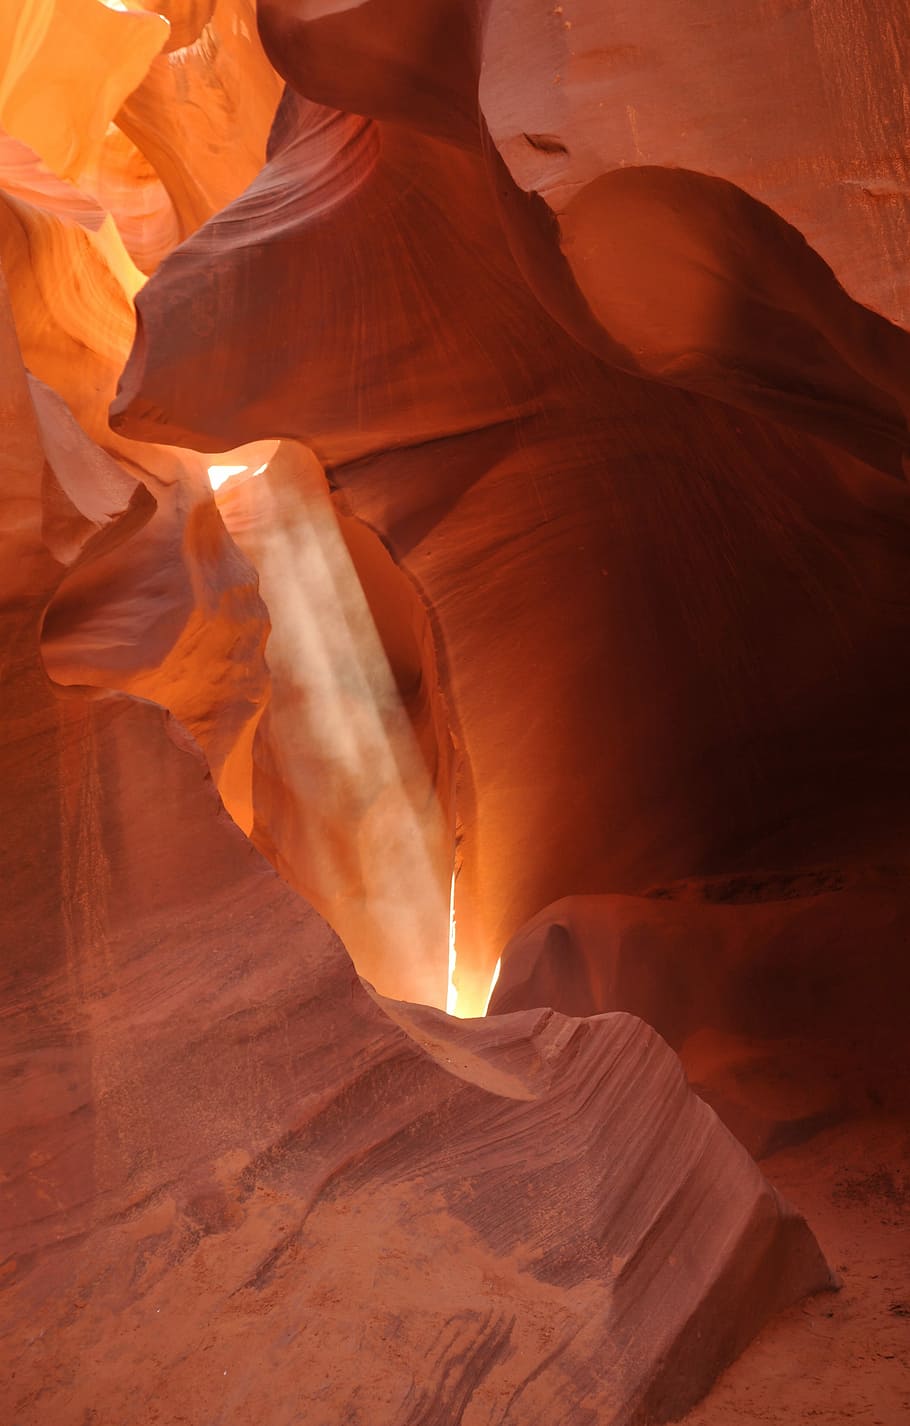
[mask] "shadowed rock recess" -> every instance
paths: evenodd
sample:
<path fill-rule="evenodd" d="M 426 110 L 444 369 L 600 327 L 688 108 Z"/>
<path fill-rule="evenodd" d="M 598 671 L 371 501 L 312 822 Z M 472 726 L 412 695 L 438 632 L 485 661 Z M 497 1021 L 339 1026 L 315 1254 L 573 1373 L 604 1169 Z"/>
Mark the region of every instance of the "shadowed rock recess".
<path fill-rule="evenodd" d="M 0 15 L 0 1420 L 15 1426 L 795 1426 L 910 1417 L 910 1063 L 910 775 L 906 715 L 910 693 L 910 14 L 903 0 L 562 0 L 20 0 Z"/>

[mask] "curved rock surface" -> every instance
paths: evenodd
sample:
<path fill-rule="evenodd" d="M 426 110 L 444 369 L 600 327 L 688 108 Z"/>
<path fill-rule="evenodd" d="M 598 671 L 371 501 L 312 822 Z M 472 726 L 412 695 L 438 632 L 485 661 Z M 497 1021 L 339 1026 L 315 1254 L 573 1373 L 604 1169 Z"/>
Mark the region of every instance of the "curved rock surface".
<path fill-rule="evenodd" d="M 98 0 L 25 0 L 0 23 L 0 128 L 32 150 L 50 173 L 94 198 L 111 215 L 130 254 L 144 273 L 152 272 L 167 252 L 243 189 L 260 168 L 282 83 L 264 55 L 257 33 L 254 0 L 135 1 L 129 5 Z"/>
<path fill-rule="evenodd" d="M 2 399 L 12 434 L 2 457 L 6 510 L 1 626 L 5 729 L 0 746 L 5 943 L 3 1065 L 12 1092 L 3 1099 L 4 1394 L 8 1416 L 22 1423 L 173 1419 L 366 1420 L 377 1423 L 551 1419 L 555 1409 L 582 1423 L 669 1418 L 695 1399 L 771 1310 L 832 1281 L 814 1239 L 707 1108 L 687 1090 L 678 1062 L 657 1034 L 630 1016 L 574 1021 L 549 1012 L 462 1024 L 430 1010 L 379 1003 L 365 988 L 329 927 L 274 875 L 220 810 L 202 759 L 163 710 L 139 701 L 53 689 L 39 664 L 38 633 L 44 605 L 68 569 L 131 534 L 150 509 L 145 491 L 99 455 L 56 396 L 26 378 L 4 310 Z M 42 848 L 42 877 L 33 876 L 32 848 Z"/>
<path fill-rule="evenodd" d="M 665 888 L 647 897 L 569 897 L 539 913 L 506 947 L 490 1007 L 491 1015 L 544 1004 L 575 1016 L 621 1010 L 639 1015 L 655 1027 L 679 1053 L 690 1080 L 753 1153 L 765 1154 L 809 1138 L 826 1126 L 883 1111 L 899 1117 L 910 1111 L 905 1078 L 905 1007 L 910 997 L 910 979 L 905 952 L 910 904 L 905 870 L 835 867 L 795 877 L 756 874 Z"/>
<path fill-rule="evenodd" d="M 342 508 L 377 531 L 429 606 L 448 720 L 459 748 L 456 913 L 464 1001 L 482 1008 L 497 955 L 520 926 L 550 900 L 586 889 L 638 892 L 657 882 L 764 865 L 790 870 L 843 856 L 879 856 L 893 840 L 909 790 L 900 711 L 905 704 L 908 571 L 905 394 L 908 334 L 850 299 L 795 228 L 726 179 L 656 167 L 616 168 L 573 192 L 564 216 L 582 214 L 577 243 L 598 291 L 564 264 L 553 214 L 517 186 L 483 136 L 475 104 L 478 54 L 467 7 L 435 5 L 420 22 L 409 6 L 316 7 L 272 0 L 259 16 L 268 52 L 306 99 L 287 89 L 272 135 L 269 162 L 246 193 L 169 258 L 138 297 L 140 329 L 113 408 L 115 426 L 132 435 L 214 449 L 280 432 L 308 443 L 324 462 Z M 391 35 L 402 60 L 394 84 L 382 61 Z M 335 64 L 339 44 L 350 47 L 350 66 Z M 491 16 L 481 53 L 496 41 Z M 486 67 L 480 97 L 493 104 Z M 829 768 L 846 763 L 836 787 Z"/>
<path fill-rule="evenodd" d="M 101 148 L 106 132 L 124 101 L 143 79 L 153 60 L 167 40 L 169 27 L 160 15 L 105 5 L 93 0 L 23 0 L 22 4 L 7 8 L 0 28 L 0 125 L 33 148 L 52 171 L 64 179 L 75 179 Z"/>
<path fill-rule="evenodd" d="M 753 1337 L 752 1347 L 692 1417 L 703 1426 L 794 1426 L 831 1404 L 832 1420 L 898 1418 L 904 1304 L 896 1241 L 907 1209 L 906 970 L 910 560 L 905 9 L 890 0 L 741 0 L 734 6 L 471 0 L 258 0 L 26 0 L 0 20 L 0 263 L 10 285 L 0 313 L 0 702 L 0 1055 L 10 1091 L 0 1108 L 1 1415 L 22 1426 L 152 1426 L 153 1422 L 399 1426 L 636 1426 L 679 1418 Z M 834 1282 L 809 1227 L 779 1195 L 792 1192 L 847 1284 L 838 1297 L 800 1298 Z"/>
<path fill-rule="evenodd" d="M 905 326 L 910 320 L 910 279 L 905 258 L 910 214 L 910 119 L 903 96 L 910 40 L 910 18 L 902 0 L 770 0 L 740 0 L 733 6 L 693 0 L 659 0 L 652 5 L 564 3 L 546 8 L 525 0 L 487 0 L 479 101 L 491 135 L 522 189 L 540 194 L 559 215 L 579 190 L 613 170 L 643 166 L 713 175 L 759 200 L 806 236 L 854 298 Z"/>
<path fill-rule="evenodd" d="M 263 53 L 256 29 L 255 0 L 215 0 L 214 5 L 149 5 L 171 18 L 170 44 L 152 62 L 143 81 L 128 96 L 117 114 L 117 124 L 155 171 L 171 201 L 181 239 L 185 237 L 237 195 L 254 178 L 264 159 L 266 140 L 280 94 L 281 82 Z"/>
<path fill-rule="evenodd" d="M 66 399 L 80 426 L 122 468 L 142 481 L 154 503 L 155 513 L 126 549 L 114 548 L 74 573 L 48 611 L 43 624 L 43 647 L 49 670 L 59 682 L 95 685 L 156 699 L 180 717 L 203 746 L 222 793 L 241 826 L 252 823 L 250 743 L 267 692 L 268 674 L 262 655 L 269 623 L 258 593 L 256 575 L 227 536 L 213 502 L 205 458 L 193 451 L 137 443 L 114 436 L 107 426 L 106 411 L 135 328 L 132 299 L 142 282 L 108 214 L 96 228 L 63 203 L 38 206 L 33 176 L 28 200 L 8 194 L 0 195 L 0 258 L 7 273 L 19 341 L 30 371 Z"/>

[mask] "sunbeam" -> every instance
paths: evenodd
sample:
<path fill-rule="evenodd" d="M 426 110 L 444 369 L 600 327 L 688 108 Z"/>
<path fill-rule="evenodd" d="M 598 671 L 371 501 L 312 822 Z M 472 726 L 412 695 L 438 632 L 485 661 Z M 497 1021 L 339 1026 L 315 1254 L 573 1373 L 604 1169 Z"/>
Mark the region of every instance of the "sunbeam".
<path fill-rule="evenodd" d="M 447 982 L 451 935 L 453 838 L 329 496 L 322 471 L 312 454 L 288 442 L 266 461 L 250 448 L 229 453 L 209 471 L 226 527 L 257 569 L 272 625 L 266 653 L 272 676 L 272 698 L 259 726 L 254 752 L 255 838 L 268 843 L 274 862 L 338 931 L 359 971 L 383 994 L 456 1010 L 456 995 Z"/>

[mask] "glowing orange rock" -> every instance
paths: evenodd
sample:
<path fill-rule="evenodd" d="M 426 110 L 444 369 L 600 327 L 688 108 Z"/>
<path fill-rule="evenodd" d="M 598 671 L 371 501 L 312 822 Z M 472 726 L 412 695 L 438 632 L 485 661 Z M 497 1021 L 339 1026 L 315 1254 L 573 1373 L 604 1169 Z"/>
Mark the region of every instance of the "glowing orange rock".
<path fill-rule="evenodd" d="M 151 273 L 165 255 L 176 246 L 182 235 L 177 215 L 166 188 L 148 160 L 117 125 L 112 125 L 106 135 L 97 158 L 80 173 L 80 186 L 94 195 L 100 205 L 110 213 L 132 259 L 143 273 Z"/>
<path fill-rule="evenodd" d="M 169 27 L 161 16 L 121 7 L 116 9 L 97 0 L 22 0 L 21 4 L 4 7 L 5 16 L 0 22 L 0 126 L 32 147 L 52 171 L 62 178 L 76 178 L 99 150 L 108 127 L 125 99 L 138 85 L 168 37 Z"/>
<path fill-rule="evenodd" d="M 528 12 L 513 47 L 492 4 L 264 0 L 262 32 L 290 88 L 273 127 L 269 162 L 256 178 L 277 85 L 243 3 L 173 0 L 166 47 L 126 94 L 158 17 L 133 13 L 99 21 L 105 75 L 46 120 L 33 93 L 67 71 L 61 39 L 78 6 L 30 6 L 0 39 L 10 57 L 0 113 L 46 160 L 2 154 L 14 194 L 0 203 L 0 256 L 10 276 L 21 363 L 4 307 L 0 398 L 9 436 L 0 455 L 0 870 L 7 895 L 3 1059 L 16 1092 L 2 1106 L 10 1420 L 78 1425 L 107 1414 L 228 1412 L 275 1426 L 326 1412 L 331 1420 L 485 1422 L 504 1411 L 580 1423 L 670 1418 L 693 1401 L 771 1312 L 831 1278 L 802 1222 L 687 1085 L 658 1035 L 625 1013 L 567 1019 L 548 1009 L 462 1023 L 369 994 L 333 934 L 221 815 L 209 771 L 240 825 L 344 927 L 359 966 L 397 993 L 440 999 L 446 875 L 457 834 L 457 923 L 464 1003 L 481 1005 L 500 947 L 541 905 L 577 890 L 641 891 L 656 880 L 773 864 L 793 876 L 809 859 L 891 857 L 908 795 L 906 334 L 852 300 L 892 281 L 905 210 L 895 161 L 884 181 L 862 175 L 857 235 L 879 245 L 857 281 L 840 246 L 841 188 L 877 156 L 845 141 L 827 172 L 809 164 L 812 226 L 790 207 L 806 175 L 773 150 L 753 183 L 718 131 L 738 109 L 717 59 L 741 14 L 705 36 L 685 7 L 660 9 L 688 76 L 720 70 L 727 88 L 697 170 L 679 171 L 660 138 L 677 57 L 602 42 L 604 15 Z M 729 1119 L 758 1148 L 818 1115 L 770 1113 L 737 1095 L 757 976 L 818 969 L 785 912 L 737 910 L 730 920 L 626 896 L 564 914 L 613 935 L 624 906 L 658 946 L 645 979 L 626 945 L 559 937 L 506 954 L 497 1004 L 542 974 L 547 1000 L 644 1010 L 677 1043 Z M 249 441 L 269 443 L 261 478 L 226 485 L 218 496 L 231 527 L 258 567 L 273 623 L 271 686 L 262 654 L 268 624 L 252 567 L 229 541 L 206 483 L 207 449 L 223 464 L 255 460 Z M 866 75 L 885 73 L 896 28 L 820 24 L 813 45 L 842 59 L 851 31 Z M 889 105 L 863 100 L 852 76 L 836 97 L 845 134 Z M 667 994 L 685 938 L 706 934 L 687 983 L 698 1004 Z M 594 114 L 649 68 L 650 137 L 632 103 Z M 141 281 L 127 253 L 156 275 L 114 407 Z M 424 854 L 430 908 L 415 904 L 413 884 L 389 871 Z M 768 26 L 807 43 L 807 16 L 778 5 Z M 162 709 L 106 691 L 165 703 L 195 732 L 207 766 Z M 845 1037 L 862 976 L 838 999 L 833 1027 Z M 305 615 L 303 561 L 330 575 Z M 762 1041 L 775 1038 L 786 997 L 770 1002 Z"/>
<path fill-rule="evenodd" d="M 77 222 L 91 231 L 98 231 L 105 223 L 108 217 L 106 210 L 92 196 L 75 185 L 61 180 L 46 167 L 35 152 L 26 144 L 10 135 L 0 135 L 0 188 L 5 195 L 20 199 L 32 206 L 45 209 L 59 217 Z"/>
<path fill-rule="evenodd" d="M 9 279 L 18 336 L 30 370 L 67 400 L 82 429 L 106 452 L 143 481 L 155 505 L 155 513 L 128 551 L 113 549 L 76 573 L 49 612 L 44 625 L 45 656 L 54 676 L 61 681 L 118 689 L 160 701 L 181 717 L 206 749 L 214 775 L 242 826 L 252 823 L 250 741 L 269 681 L 262 655 L 268 624 L 253 572 L 227 537 L 213 502 L 205 460 L 195 452 L 143 445 L 117 438 L 106 425 L 106 410 L 135 325 L 131 297 L 141 282 L 109 217 L 96 229 L 11 197 L 0 195 L 0 254 Z"/>
<path fill-rule="evenodd" d="M 277 119 L 270 162 L 244 196 L 170 257 L 136 299 L 141 325 L 111 418 L 123 433 L 216 449 L 278 432 L 306 441 L 321 457 L 345 510 L 379 532 L 430 608 L 447 714 L 458 748 L 459 867 L 455 895 L 460 977 L 468 1003 L 482 1007 L 501 947 L 543 904 L 587 889 L 638 892 L 658 881 L 764 864 L 785 869 L 832 857 L 876 854 L 891 844 L 909 789 L 897 748 L 908 689 L 904 670 L 907 486 L 892 475 L 901 454 L 899 413 L 891 393 L 865 383 L 866 406 L 845 412 L 829 392 L 795 419 L 783 380 L 762 416 L 737 409 L 734 389 L 721 401 L 611 370 L 546 317 L 512 260 L 478 156 L 423 133 L 329 112 L 288 94 Z M 551 231 L 530 275 L 565 276 Z M 844 296 L 832 317 L 846 343 L 857 308 Z M 862 312 L 882 338 L 882 353 L 907 335 Z M 505 204 L 524 201 L 506 174 Z M 819 419 L 828 439 L 799 430 Z M 836 789 L 829 773 L 850 752 Z"/>
<path fill-rule="evenodd" d="M 175 15 L 176 35 L 173 44 L 152 63 L 143 82 L 134 88 L 117 115 L 118 125 L 150 163 L 170 197 L 182 238 L 188 235 L 240 193 L 255 176 L 264 161 L 266 143 L 282 84 L 263 53 L 256 29 L 255 0 L 217 0 L 214 5 L 181 6 Z M 174 8 L 161 4 L 161 10 L 169 14 Z"/>
<path fill-rule="evenodd" d="M 0 860 L 5 888 L 3 1061 L 15 1090 L 3 1099 L 5 1292 L 3 1405 L 25 1426 L 47 1418 L 72 1426 L 91 1412 L 180 1411 L 190 1389 L 197 1419 L 207 1419 L 229 1393 L 239 1412 L 286 1421 L 301 1410 L 349 1420 L 367 1398 L 378 1426 L 432 1409 L 456 1420 L 469 1396 L 481 1413 L 519 1397 L 537 1415 L 569 1410 L 579 1422 L 609 1411 L 616 1422 L 684 1408 L 774 1308 L 831 1281 L 809 1229 L 774 1194 L 710 1110 L 686 1089 L 677 1061 L 655 1034 L 630 1016 L 581 1023 L 547 1013 L 468 1023 L 369 997 L 329 928 L 263 863 L 219 810 L 203 765 L 165 713 L 146 703 L 55 692 L 38 668 L 37 634 L 43 604 L 71 561 L 90 558 L 100 539 L 129 535 L 97 514 L 96 454 L 53 394 L 29 393 L 23 369 L 10 359 L 1 370 L 12 435 L 3 452 L 4 491 L 26 517 L 4 525 L 3 686 Z M 129 484 L 115 468 L 106 508 L 131 509 Z M 351 1352 L 352 1303 L 372 1304 Z M 69 426 L 66 477 L 57 477 L 56 442 Z M 42 847 L 41 876 L 35 876 L 32 847 Z"/>
<path fill-rule="evenodd" d="M 220 0 L 216 3 L 110 3 L 105 0 L 27 0 L 21 14 L 0 22 L 0 125 L 39 156 L 48 170 L 94 197 L 114 219 L 134 260 L 144 272 L 152 272 L 167 251 L 243 189 L 264 161 L 266 139 L 280 91 L 280 81 L 266 59 L 257 36 L 253 0 Z"/>

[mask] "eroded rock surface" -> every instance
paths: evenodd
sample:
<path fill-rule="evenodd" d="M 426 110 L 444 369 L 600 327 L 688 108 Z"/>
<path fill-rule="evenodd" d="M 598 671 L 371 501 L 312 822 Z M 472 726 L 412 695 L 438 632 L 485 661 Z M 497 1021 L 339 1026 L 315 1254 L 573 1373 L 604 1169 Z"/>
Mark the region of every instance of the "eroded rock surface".
<path fill-rule="evenodd" d="M 798 877 L 755 875 L 678 885 L 647 897 L 570 897 L 541 912 L 508 944 L 490 1006 L 491 1014 L 544 1004 L 578 1016 L 619 1009 L 639 1015 L 656 1027 L 680 1054 L 690 1080 L 752 1152 L 762 1154 L 807 1140 L 827 1126 L 886 1112 L 898 1117 L 907 1115 L 905 1012 L 910 986 L 905 950 L 910 906 L 906 869 L 824 868 Z"/>
<path fill-rule="evenodd" d="M 40 663 L 38 633 L 44 606 L 68 570 L 130 534 L 149 513 L 149 495 L 107 459 L 107 485 L 98 483 L 98 454 L 54 395 L 28 383 L 4 312 L 4 509 L 2 814 L 4 1062 L 4 1391 L 7 1415 L 21 1422 L 214 1420 L 226 1410 L 243 1419 L 389 1422 L 551 1420 L 555 1409 L 582 1423 L 670 1417 L 696 1398 L 770 1311 L 832 1280 L 807 1225 L 780 1200 L 712 1112 L 687 1089 L 678 1060 L 650 1027 L 627 1015 L 575 1021 L 549 1012 L 470 1022 L 373 998 L 327 925 L 275 875 L 222 812 L 202 758 L 165 712 L 149 703 L 52 687 Z M 62 464 L 58 441 L 72 432 Z"/>
<path fill-rule="evenodd" d="M 315 7 L 272 0 L 259 15 L 266 48 L 289 82 L 272 134 L 269 162 L 246 193 L 171 256 L 139 296 L 140 330 L 112 413 L 123 432 L 215 449 L 279 431 L 311 445 L 325 465 L 342 509 L 378 531 L 429 607 L 447 716 L 458 747 L 458 977 L 467 1003 L 482 1006 L 499 951 L 525 921 L 558 896 L 590 891 L 639 892 L 660 881 L 768 866 L 785 871 L 838 858 L 882 855 L 892 842 L 910 791 L 902 728 L 908 623 L 907 332 L 856 302 L 764 188 L 657 164 L 613 167 L 570 187 L 559 221 L 507 150 L 518 183 L 484 133 L 483 116 L 507 89 L 494 6 L 481 36 L 469 6 L 399 6 Z M 383 62 L 392 35 L 400 63 L 393 78 Z M 557 43 L 576 46 L 567 14 Z M 504 118 L 491 133 L 506 154 Z"/>
<path fill-rule="evenodd" d="M 759 1330 L 758 1340 L 696 1419 L 801 1422 L 818 1403 L 778 1353 L 804 1353 L 820 1393 L 848 1420 L 869 1342 L 892 1363 L 901 1301 L 857 1284 L 858 1265 L 885 1265 L 905 1200 L 907 675 L 910 561 L 905 8 L 890 0 L 632 6 L 488 0 L 263 0 L 27 0 L 0 21 L 0 262 L 10 287 L 0 329 L 0 849 L 3 1040 L 3 1415 L 21 1426 L 144 1426 L 156 1422 L 402 1426 L 623 1426 L 678 1417 Z M 833 1280 L 807 1224 L 758 1173 L 745 1144 L 822 1228 L 848 1287 L 760 1330 L 768 1317 Z M 891 1366 L 885 1391 L 855 1401 L 890 1422 L 900 1392 Z M 502 955 L 490 1018 L 455 1021 L 428 1004 L 480 1014 Z M 804 1333 L 833 1322 L 827 1362 Z"/>

